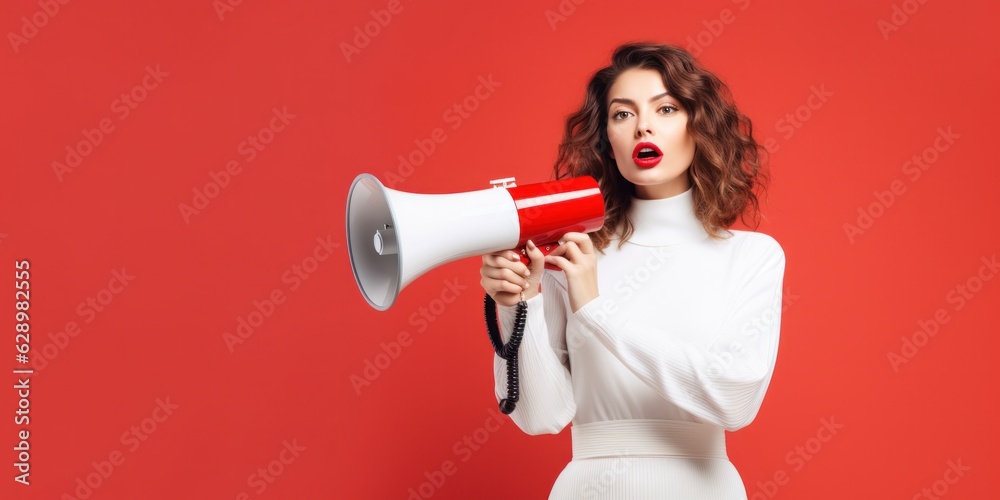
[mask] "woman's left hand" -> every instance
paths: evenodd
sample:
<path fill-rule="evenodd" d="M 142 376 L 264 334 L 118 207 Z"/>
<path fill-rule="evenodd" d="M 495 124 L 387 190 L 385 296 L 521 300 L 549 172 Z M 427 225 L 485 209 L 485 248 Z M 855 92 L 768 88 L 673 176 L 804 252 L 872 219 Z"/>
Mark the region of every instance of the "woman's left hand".
<path fill-rule="evenodd" d="M 545 262 L 556 266 L 563 270 L 567 278 L 567 282 L 570 305 L 573 313 L 577 312 L 580 308 L 599 296 L 597 277 L 597 260 L 594 245 L 588 234 L 577 232 L 568 232 L 560 240 L 560 245 L 545 257 Z"/>

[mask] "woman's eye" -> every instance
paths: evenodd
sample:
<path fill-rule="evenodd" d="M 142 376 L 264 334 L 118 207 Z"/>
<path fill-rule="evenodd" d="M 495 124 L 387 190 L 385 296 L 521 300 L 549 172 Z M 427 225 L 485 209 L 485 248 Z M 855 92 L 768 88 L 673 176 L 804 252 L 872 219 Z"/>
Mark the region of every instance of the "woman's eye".
<path fill-rule="evenodd" d="M 621 110 L 611 115 L 612 119 L 617 120 L 621 120 L 625 118 L 629 112 L 624 110 Z M 673 114 L 679 111 L 679 108 L 672 105 L 664 105 L 659 108 L 660 111 L 667 109 L 674 110 L 671 112 L 662 114 Z"/>

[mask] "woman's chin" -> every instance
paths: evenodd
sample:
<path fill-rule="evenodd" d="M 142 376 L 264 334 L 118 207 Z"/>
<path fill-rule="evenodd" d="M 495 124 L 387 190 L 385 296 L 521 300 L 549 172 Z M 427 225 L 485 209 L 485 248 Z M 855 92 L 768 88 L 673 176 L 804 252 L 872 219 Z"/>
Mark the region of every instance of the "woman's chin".
<path fill-rule="evenodd" d="M 630 175 L 623 175 L 627 180 L 636 186 L 638 193 L 648 193 L 646 194 L 658 193 L 658 195 L 648 197 L 655 198 L 660 198 L 676 194 L 683 193 L 689 187 L 689 183 L 684 175 L 685 172 L 673 173 L 665 171 L 657 171 L 642 171 L 630 172 Z"/>

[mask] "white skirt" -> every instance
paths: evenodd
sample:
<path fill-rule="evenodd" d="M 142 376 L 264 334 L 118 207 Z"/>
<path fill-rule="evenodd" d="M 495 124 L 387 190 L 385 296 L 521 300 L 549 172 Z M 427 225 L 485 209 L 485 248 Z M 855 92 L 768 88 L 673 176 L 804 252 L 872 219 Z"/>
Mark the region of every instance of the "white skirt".
<path fill-rule="evenodd" d="M 606 500 L 748 500 L 742 479 L 726 454 L 724 429 L 708 424 L 684 421 L 639 419 L 596 422 L 571 426 L 573 457 L 557 478 L 550 493 L 549 500 L 578 500 L 583 499 Z"/>

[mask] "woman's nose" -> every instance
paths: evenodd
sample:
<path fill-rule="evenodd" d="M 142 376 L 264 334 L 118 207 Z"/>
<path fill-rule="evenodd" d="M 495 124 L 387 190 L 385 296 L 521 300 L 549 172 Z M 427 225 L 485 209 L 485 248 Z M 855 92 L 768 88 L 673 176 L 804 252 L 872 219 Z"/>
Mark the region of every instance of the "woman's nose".
<path fill-rule="evenodd" d="M 636 136 L 640 138 L 646 135 L 652 135 L 652 130 L 648 124 L 648 120 L 643 120 L 638 124 L 636 132 Z"/>

